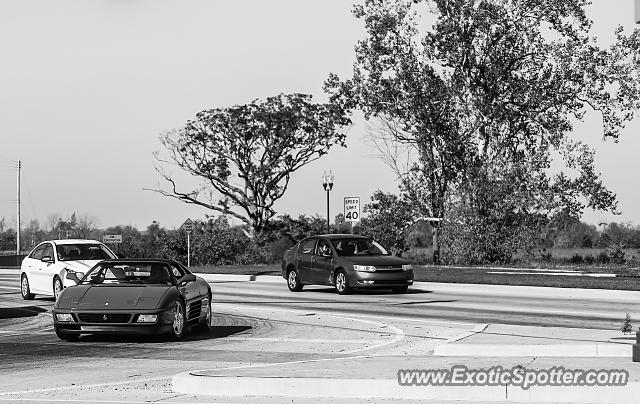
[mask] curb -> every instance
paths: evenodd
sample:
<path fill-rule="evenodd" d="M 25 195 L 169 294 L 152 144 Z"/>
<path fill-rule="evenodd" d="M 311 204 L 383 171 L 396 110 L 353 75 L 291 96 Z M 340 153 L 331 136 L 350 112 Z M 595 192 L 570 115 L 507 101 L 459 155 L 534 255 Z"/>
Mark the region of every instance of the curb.
<path fill-rule="evenodd" d="M 174 392 L 193 395 L 278 397 L 297 398 L 333 398 L 348 399 L 437 400 L 486 401 L 529 402 L 604 403 L 635 403 L 640 392 L 640 383 L 634 382 L 624 386 L 593 387 L 579 386 L 534 386 L 525 390 L 518 386 L 400 386 L 397 380 L 385 379 L 343 379 L 309 378 L 253 377 L 237 377 L 194 375 L 188 372 L 175 375 L 172 379 L 172 388 Z"/>
<path fill-rule="evenodd" d="M 616 357 L 631 358 L 632 354 L 632 345 L 628 344 L 565 344 L 543 345 L 499 344 L 495 345 L 481 344 L 444 344 L 435 346 L 433 356 L 459 357 L 575 357 Z"/>

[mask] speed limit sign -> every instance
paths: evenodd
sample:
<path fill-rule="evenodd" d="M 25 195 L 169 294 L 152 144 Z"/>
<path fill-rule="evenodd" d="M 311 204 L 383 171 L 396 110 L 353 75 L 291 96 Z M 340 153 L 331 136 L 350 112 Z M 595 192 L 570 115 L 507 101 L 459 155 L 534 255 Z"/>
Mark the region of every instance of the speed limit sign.
<path fill-rule="evenodd" d="M 350 222 L 356 222 L 360 221 L 360 197 L 344 197 L 344 215 L 345 221 Z"/>

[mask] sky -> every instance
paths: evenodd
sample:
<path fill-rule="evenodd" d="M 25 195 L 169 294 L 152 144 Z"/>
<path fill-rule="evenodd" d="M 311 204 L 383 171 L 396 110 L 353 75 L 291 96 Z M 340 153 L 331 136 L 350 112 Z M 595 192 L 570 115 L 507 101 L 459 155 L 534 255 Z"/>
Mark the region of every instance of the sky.
<path fill-rule="evenodd" d="M 83 2 L 64 0 L 3 0 L 0 4 L 0 215 L 10 227 L 16 224 L 16 160 L 22 161 L 22 224 L 36 218 L 44 225 L 52 214 L 68 217 L 73 213 L 95 217 L 97 226 L 132 225 L 142 229 L 155 221 L 168 228 L 178 228 L 187 218 L 200 219 L 214 212 L 145 190 L 164 185 L 154 169 L 153 152 L 163 150 L 158 137 L 168 130 L 181 127 L 200 110 L 242 104 L 284 92 L 310 93 L 317 102 L 327 101 L 321 87 L 331 71 L 343 78 L 351 77 L 355 42 L 364 36 L 362 22 L 351 16 L 351 0 L 249 0 L 240 2 L 208 0 L 88 0 Z M 279 214 L 326 216 L 326 199 L 321 178 L 323 171 L 332 169 L 336 180 L 331 196 L 331 218 L 343 211 L 343 197 L 359 196 L 364 205 L 374 191 L 397 192 L 396 177 L 367 141 L 366 125 L 357 117 L 348 132 L 347 148 L 333 147 L 328 155 L 300 169 L 292 176 L 287 193 L 274 205 Z M 587 211 L 582 219 L 593 224 L 613 220 L 640 225 L 640 157 L 639 120 L 628 124 L 617 144 L 602 140 L 601 120 L 593 113 L 575 127 L 576 135 L 596 150 L 596 164 L 606 186 L 618 195 L 620 216 Z M 616 25 L 633 30 L 633 1 L 594 0 L 588 13 L 594 21 L 594 33 L 603 44 L 611 42 Z M 185 191 L 198 182 L 194 179 L 174 171 Z"/>

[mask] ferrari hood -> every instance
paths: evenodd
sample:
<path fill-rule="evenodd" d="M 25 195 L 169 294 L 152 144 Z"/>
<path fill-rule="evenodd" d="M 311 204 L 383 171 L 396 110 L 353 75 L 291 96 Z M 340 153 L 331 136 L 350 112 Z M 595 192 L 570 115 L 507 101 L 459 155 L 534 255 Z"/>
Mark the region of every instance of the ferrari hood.
<path fill-rule="evenodd" d="M 61 308 L 85 310 L 102 310 L 106 309 L 119 310 L 135 309 L 148 310 L 155 309 L 163 296 L 170 287 L 162 285 L 141 286 L 137 285 L 102 285 L 98 286 L 92 285 L 79 285 L 65 289 L 59 300 L 57 307 Z"/>

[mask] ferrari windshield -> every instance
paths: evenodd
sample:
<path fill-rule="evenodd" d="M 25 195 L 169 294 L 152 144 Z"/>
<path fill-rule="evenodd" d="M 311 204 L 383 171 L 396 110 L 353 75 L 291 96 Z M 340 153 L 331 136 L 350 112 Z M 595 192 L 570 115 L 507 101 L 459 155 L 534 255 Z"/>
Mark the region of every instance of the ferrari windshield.
<path fill-rule="evenodd" d="M 389 255 L 386 249 L 372 239 L 358 238 L 344 238 L 342 239 L 330 239 L 336 251 L 339 256 L 373 255 Z"/>
<path fill-rule="evenodd" d="M 100 260 L 117 258 L 102 245 L 98 244 L 88 244 L 82 243 L 80 244 L 60 244 L 56 245 L 58 260 L 63 261 L 94 260 Z"/>
<path fill-rule="evenodd" d="M 96 285 L 103 284 L 132 284 L 155 285 L 171 285 L 173 281 L 170 272 L 169 264 L 155 263 L 101 263 L 92 268 L 81 280 L 80 284 L 92 284 Z"/>

